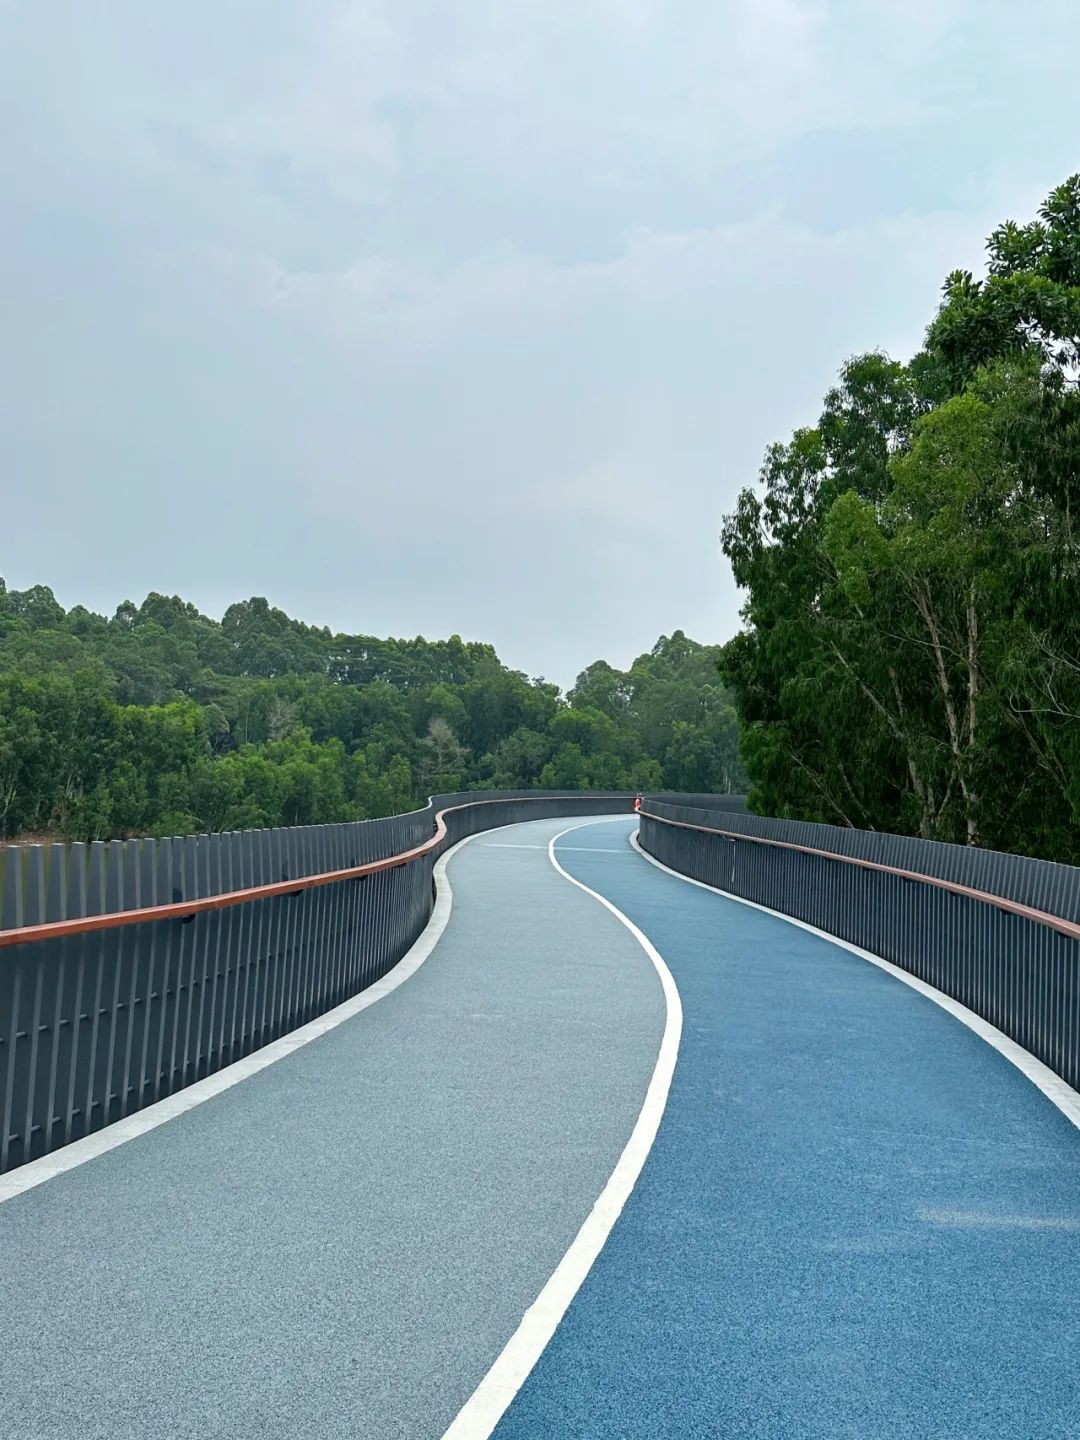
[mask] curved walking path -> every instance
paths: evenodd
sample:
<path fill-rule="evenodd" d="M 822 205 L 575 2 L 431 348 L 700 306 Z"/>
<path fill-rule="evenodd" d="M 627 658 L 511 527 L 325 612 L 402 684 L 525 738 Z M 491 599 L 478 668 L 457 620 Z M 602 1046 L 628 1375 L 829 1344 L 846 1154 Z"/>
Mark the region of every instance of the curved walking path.
<path fill-rule="evenodd" d="M 924 997 L 834 944 L 659 870 L 628 847 L 633 822 L 542 821 L 476 837 L 450 856 L 451 922 L 426 962 L 397 990 L 296 1052 L 155 1130 L 0 1205 L 0 1432 L 22 1440 L 301 1437 L 438 1440 L 453 1422 L 457 1439 L 566 1440 L 1075 1440 L 1080 1434 L 1080 1133 L 998 1053 Z M 591 1213 L 653 1093 L 667 1010 L 658 972 L 627 926 L 548 863 L 548 840 L 573 824 L 553 848 L 565 873 L 612 903 L 657 948 L 677 984 L 685 1023 L 667 1107 L 637 1185 L 547 1348 L 496 1426 L 469 1404 Z"/>
<path fill-rule="evenodd" d="M 599 848 L 556 852 L 567 871 L 615 903 L 659 948 L 678 985 L 685 1015 L 681 1050 L 662 1126 L 637 1187 L 559 1330 L 495 1433 L 498 1440 L 568 1436 L 580 1440 L 955 1440 L 1075 1440 L 1080 1434 L 1080 1132 L 1003 1057 L 932 1002 L 839 946 L 640 861 L 636 870 L 621 862 L 627 826 L 578 830 L 574 843 Z"/>
<path fill-rule="evenodd" d="M 447 872 L 454 891 L 450 923 L 430 957 L 400 988 L 334 1030 L 168 1123 L 0 1205 L 0 1434 L 8 1440 L 412 1440 L 441 1436 L 547 1280 L 602 1190 L 634 1124 L 654 1066 L 664 1019 L 661 989 L 647 956 L 618 920 L 555 871 L 545 856 L 548 838 L 574 821 L 537 822 L 476 836 L 452 854 Z"/>

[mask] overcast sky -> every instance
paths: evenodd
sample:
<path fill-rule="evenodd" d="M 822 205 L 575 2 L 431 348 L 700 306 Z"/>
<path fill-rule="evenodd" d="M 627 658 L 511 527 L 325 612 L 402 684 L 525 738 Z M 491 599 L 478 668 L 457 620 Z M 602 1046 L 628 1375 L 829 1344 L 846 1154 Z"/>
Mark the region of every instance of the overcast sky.
<path fill-rule="evenodd" d="M 719 642 L 737 629 L 739 603 L 717 540 L 723 513 L 755 474 L 765 445 L 812 421 L 844 356 L 878 346 L 901 358 L 916 348 L 946 272 L 980 264 L 985 233 L 1001 218 L 1028 219 L 1045 192 L 1080 166 L 1075 96 L 1080 4 L 1068 0 L 344 0 L 0 0 L 0 571 L 12 586 L 51 583 L 61 600 L 107 611 L 152 589 L 181 594 L 215 616 L 233 599 L 261 593 L 300 618 L 354 632 L 490 639 L 510 665 L 566 683 L 597 656 L 622 665 L 674 627 Z"/>

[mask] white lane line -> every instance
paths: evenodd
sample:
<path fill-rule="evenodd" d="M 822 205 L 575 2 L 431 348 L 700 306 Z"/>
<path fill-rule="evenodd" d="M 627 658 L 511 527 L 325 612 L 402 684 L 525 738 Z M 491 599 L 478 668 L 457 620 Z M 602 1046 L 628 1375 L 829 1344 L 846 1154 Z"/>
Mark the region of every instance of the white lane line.
<path fill-rule="evenodd" d="M 443 1435 L 442 1440 L 486 1440 L 490 1436 L 546 1347 L 604 1245 L 636 1183 L 653 1144 L 665 1108 L 678 1053 L 682 1027 L 682 1008 L 677 988 L 666 963 L 642 931 L 610 901 L 566 872 L 555 857 L 555 843 L 564 835 L 583 826 L 575 824 L 552 838 L 547 847 L 550 861 L 560 875 L 599 902 L 627 928 L 647 954 L 658 974 L 666 1004 L 666 1019 L 656 1064 L 635 1127 L 608 1181 L 567 1252 L 481 1382 Z"/>
<path fill-rule="evenodd" d="M 563 853 L 569 851 L 607 854 L 615 858 L 626 858 L 623 851 L 605 847 L 575 846 L 564 846 L 560 848 Z M 507 842 L 489 842 L 481 848 L 503 848 L 541 850 L 546 850 L 548 846 L 541 844 L 530 844 Z"/>
<path fill-rule="evenodd" d="M 433 871 L 437 891 L 432 916 L 413 946 L 387 975 L 330 1011 L 240 1060 L 174 1094 L 57 1151 L 30 1162 L 0 1177 L 0 1204 L 160 1126 L 247 1079 L 345 1022 L 391 993 L 412 976 L 429 957 L 449 922 L 453 894 L 445 871 L 451 858 L 475 836 L 466 837 L 438 859 Z"/>
<path fill-rule="evenodd" d="M 879 956 L 804 921 L 687 876 L 666 866 L 643 849 L 635 832 L 630 837 L 630 845 L 645 859 L 668 875 L 779 919 L 821 938 L 865 960 L 937 1004 L 996 1050 L 1038 1088 L 1053 1105 L 1075 1126 L 1080 1130 L 1080 1094 L 1037 1058 L 976 1013 L 948 995 Z"/>

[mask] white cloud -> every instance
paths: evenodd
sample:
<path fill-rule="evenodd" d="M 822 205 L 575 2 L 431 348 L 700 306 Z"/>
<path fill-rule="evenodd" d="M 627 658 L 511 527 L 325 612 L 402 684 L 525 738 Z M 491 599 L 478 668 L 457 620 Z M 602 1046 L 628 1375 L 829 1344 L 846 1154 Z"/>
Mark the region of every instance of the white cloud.
<path fill-rule="evenodd" d="M 931 313 L 939 281 L 958 256 L 971 255 L 971 216 L 948 212 L 890 217 L 825 233 L 772 210 L 736 223 L 689 231 L 634 230 L 619 254 L 607 260 L 562 262 L 540 254 L 475 255 L 455 264 L 440 264 L 381 254 L 358 257 L 336 271 L 287 270 L 269 256 L 215 251 L 187 257 L 235 300 L 278 312 L 286 321 L 309 325 L 355 352 L 406 362 L 452 351 L 470 339 L 496 340 L 528 347 L 595 322 L 648 327 L 673 309 L 702 305 L 707 313 L 727 310 L 744 333 L 740 344 L 761 342 L 796 304 L 804 318 L 823 305 L 872 307 L 876 286 L 923 280 L 926 298 L 909 331 L 913 344 Z M 869 331 L 868 348 L 887 338 Z M 730 333 L 717 343 L 732 345 Z"/>
<path fill-rule="evenodd" d="M 667 628 L 720 639 L 735 626 L 736 603 L 715 542 L 721 516 L 771 440 L 810 420 L 845 354 L 880 344 L 901 355 L 917 345 L 947 269 L 978 263 L 983 235 L 1007 213 L 1022 217 L 1075 163 L 1071 80 L 1080 16 L 1054 0 L 874 0 L 513 0 L 310 0 L 302 6 L 231 0 L 158 7 L 133 0 L 39 1 L 0 9 L 0 88 L 7 141 L 0 154 L 7 223 L 0 232 L 0 294 L 7 346 L 0 360 L 0 464 L 20 481 L 4 499 L 9 582 L 66 579 L 67 599 L 107 605 L 151 587 L 182 591 L 212 609 L 245 592 L 265 592 L 310 619 L 373 630 L 464 632 L 494 639 L 513 662 L 567 679 L 600 652 L 625 660 Z"/>

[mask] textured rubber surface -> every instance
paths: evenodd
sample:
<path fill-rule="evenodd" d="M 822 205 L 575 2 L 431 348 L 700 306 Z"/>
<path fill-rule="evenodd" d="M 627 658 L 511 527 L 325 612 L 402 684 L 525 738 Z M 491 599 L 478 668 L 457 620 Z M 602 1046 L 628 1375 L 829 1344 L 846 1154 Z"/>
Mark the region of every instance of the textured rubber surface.
<path fill-rule="evenodd" d="M 555 847 L 565 869 L 620 907 L 660 949 L 679 986 L 685 1017 L 682 1046 L 665 1117 L 635 1192 L 557 1333 L 496 1432 L 497 1440 L 728 1440 L 1075 1440 L 1080 1434 L 1080 1133 L 1000 1055 L 933 1004 L 859 958 L 785 923 L 622 857 L 629 824 L 578 830 L 572 850 Z"/>
<path fill-rule="evenodd" d="M 454 901 L 448 929 L 426 964 L 398 990 L 329 1034 L 175 1120 L 0 1206 L 0 1435 L 11 1440 L 248 1440 L 311 1436 L 313 1440 L 436 1440 L 482 1377 L 576 1234 L 626 1143 L 652 1072 L 664 1019 L 660 986 L 646 955 L 613 916 L 554 872 L 545 853 L 547 839 L 572 821 L 537 822 L 475 838 L 449 862 Z M 611 863 L 644 870 L 639 858 L 624 850 Z"/>

